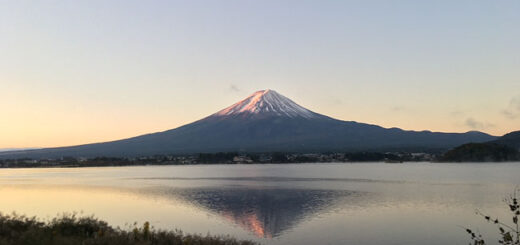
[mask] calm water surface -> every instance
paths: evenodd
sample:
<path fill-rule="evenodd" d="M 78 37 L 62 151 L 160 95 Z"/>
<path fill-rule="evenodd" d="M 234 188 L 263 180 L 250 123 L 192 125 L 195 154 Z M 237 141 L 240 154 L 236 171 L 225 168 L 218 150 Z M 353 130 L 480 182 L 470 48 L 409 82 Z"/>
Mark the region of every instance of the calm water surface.
<path fill-rule="evenodd" d="M 479 229 L 490 241 L 496 238 L 496 227 L 486 223 L 474 213 L 476 209 L 501 217 L 508 218 L 507 211 L 502 199 L 520 185 L 520 163 L 468 164 L 443 164 L 421 163 L 389 164 L 379 163 L 357 163 L 351 164 L 235 165 L 161 166 L 126 167 L 27 169 L 0 169 L 0 212 L 7 213 L 14 212 L 48 218 L 60 213 L 77 211 L 87 215 L 92 214 L 116 226 L 127 227 L 134 222 L 150 221 L 156 228 L 173 229 L 178 228 L 190 233 L 229 234 L 239 238 L 255 240 L 267 244 L 468 244 L 468 238 L 460 226 L 468 226 Z"/>

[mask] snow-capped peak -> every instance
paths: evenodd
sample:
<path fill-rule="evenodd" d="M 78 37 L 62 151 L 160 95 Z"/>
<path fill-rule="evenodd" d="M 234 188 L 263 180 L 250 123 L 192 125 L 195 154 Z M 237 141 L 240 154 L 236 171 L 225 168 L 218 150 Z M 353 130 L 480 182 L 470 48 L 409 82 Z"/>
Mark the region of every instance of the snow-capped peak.
<path fill-rule="evenodd" d="M 237 103 L 214 114 L 214 116 L 250 115 L 267 114 L 272 114 L 282 116 L 312 118 L 318 116 L 315 113 L 302 107 L 286 97 L 273 90 L 268 89 L 266 90 L 261 90 L 254 93 L 245 99 Z"/>

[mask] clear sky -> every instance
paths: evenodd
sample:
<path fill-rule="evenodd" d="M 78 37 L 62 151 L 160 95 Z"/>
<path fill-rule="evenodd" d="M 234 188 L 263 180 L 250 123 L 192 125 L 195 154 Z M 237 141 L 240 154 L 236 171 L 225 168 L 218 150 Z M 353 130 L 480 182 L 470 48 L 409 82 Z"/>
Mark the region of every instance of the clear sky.
<path fill-rule="evenodd" d="M 260 89 L 271 88 L 314 111 L 343 120 L 350 120 L 406 129 L 457 132 L 478 130 L 497 135 L 520 129 L 520 1 L 456 1 L 389 1 L 282 1 L 215 0 L 211 1 L 111 1 L 107 0 L 69 1 L 0 0 L 0 148 L 61 146 L 119 139 L 174 128 L 209 115 Z"/>

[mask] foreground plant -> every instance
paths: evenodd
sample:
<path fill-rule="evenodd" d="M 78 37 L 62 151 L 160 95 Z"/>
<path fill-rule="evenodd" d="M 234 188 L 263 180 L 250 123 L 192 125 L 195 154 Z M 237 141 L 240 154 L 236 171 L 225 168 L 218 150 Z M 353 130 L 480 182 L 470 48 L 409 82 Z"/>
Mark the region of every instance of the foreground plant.
<path fill-rule="evenodd" d="M 476 214 L 481 216 L 488 222 L 496 225 L 500 233 L 501 238 L 498 242 L 505 245 L 520 245 L 520 232 L 519 225 L 520 207 L 519 202 L 517 196 L 518 190 L 517 188 L 509 197 L 505 198 L 504 202 L 506 203 L 511 213 L 512 217 L 512 223 L 507 223 L 503 222 L 497 218 L 492 218 L 491 216 L 483 214 L 483 213 L 477 210 Z M 473 245 L 484 245 L 486 244 L 481 234 L 475 232 L 469 228 L 465 228 L 466 232 L 470 234 Z"/>
<path fill-rule="evenodd" d="M 135 222 L 133 230 L 129 231 L 111 227 L 105 222 L 91 216 L 83 217 L 78 217 L 77 214 L 64 214 L 49 221 L 43 222 L 34 217 L 29 217 L 15 214 L 7 215 L 0 213 L 0 245 L 14 244 L 33 245 L 70 245 L 76 244 L 93 245 L 120 245 L 124 244 L 137 245 L 182 245 L 186 244 L 195 245 L 251 245 L 256 243 L 249 241 L 240 241 L 228 236 L 216 236 L 208 235 L 204 236 L 196 234 L 185 234 L 179 230 L 170 231 L 160 230 L 156 230 L 150 226 L 149 222 L 145 222 L 142 227 L 137 227 Z"/>

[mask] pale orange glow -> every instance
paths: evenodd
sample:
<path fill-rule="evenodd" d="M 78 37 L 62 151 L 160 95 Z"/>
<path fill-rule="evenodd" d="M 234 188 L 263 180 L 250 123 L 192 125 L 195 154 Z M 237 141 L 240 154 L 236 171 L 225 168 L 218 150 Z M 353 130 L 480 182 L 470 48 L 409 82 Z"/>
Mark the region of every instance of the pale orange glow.
<path fill-rule="evenodd" d="M 201 8 L 196 1 L 166 1 L 161 4 L 150 4 L 146 1 L 138 1 L 133 4 L 119 4 L 103 1 L 103 12 L 94 1 L 82 1 L 71 6 L 66 0 L 50 4 L 45 1 L 5 1 L 0 10 L 1 21 L 0 26 L 0 148 L 65 146 L 121 139 L 175 128 L 213 114 L 242 99 L 254 91 L 269 88 L 275 90 L 311 111 L 339 119 L 419 131 L 466 132 L 474 129 L 498 136 L 520 129 L 520 96 L 518 60 L 520 35 L 516 23 L 520 22 L 516 4 L 505 4 L 500 1 L 485 1 L 472 5 L 475 11 L 463 11 L 468 7 L 466 1 L 450 1 L 451 12 L 446 12 L 443 1 L 390 2 L 374 5 L 369 1 L 311 1 L 307 4 L 294 5 L 291 1 L 280 1 L 280 14 L 273 15 L 273 6 L 263 1 L 239 1 L 234 8 L 221 8 L 221 1 L 207 1 L 208 8 Z M 295 9 L 293 17 L 287 19 L 286 9 Z M 422 8 L 429 8 L 428 14 L 417 15 Z M 467 123 L 469 118 L 479 123 Z"/>
<path fill-rule="evenodd" d="M 78 184 L 52 185 L 40 184 L 47 181 L 42 179 L 34 180 L 24 179 L 11 180 L 7 179 L 0 180 L 0 212 L 4 214 L 15 213 L 30 216 L 36 216 L 41 219 L 48 219 L 60 214 L 78 212 L 80 216 L 91 215 L 109 222 L 112 225 L 127 229 L 129 224 L 136 222 L 140 224 L 146 221 L 151 222 L 155 228 L 168 229 L 182 228 L 183 231 L 191 233 L 200 232 L 198 229 L 209 230 L 219 233 L 226 233 L 217 219 L 208 219 L 207 214 L 194 207 L 166 196 L 152 196 L 139 192 L 131 188 L 92 186 L 86 186 Z M 61 182 L 60 180 L 51 178 L 51 181 Z"/>
<path fill-rule="evenodd" d="M 256 215 L 257 214 L 252 214 L 248 216 L 247 215 L 246 219 L 249 225 L 248 226 L 252 231 L 260 237 L 265 237 L 270 238 L 272 237 L 271 234 L 266 234 L 263 225 L 258 219 Z"/>
<path fill-rule="evenodd" d="M 253 232 L 257 237 L 264 238 L 272 238 L 272 234 L 267 231 L 264 226 L 265 226 L 258 218 L 256 214 L 255 213 L 242 215 L 236 215 L 231 212 L 223 212 L 219 214 L 227 220 L 233 223 L 238 225 L 244 229 Z"/>

